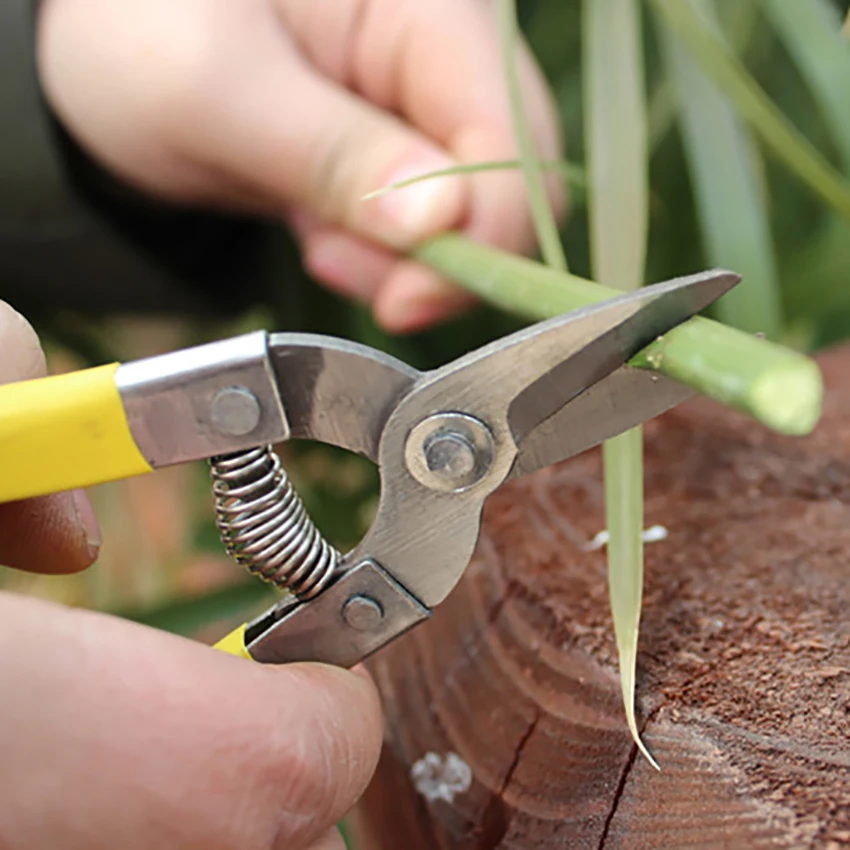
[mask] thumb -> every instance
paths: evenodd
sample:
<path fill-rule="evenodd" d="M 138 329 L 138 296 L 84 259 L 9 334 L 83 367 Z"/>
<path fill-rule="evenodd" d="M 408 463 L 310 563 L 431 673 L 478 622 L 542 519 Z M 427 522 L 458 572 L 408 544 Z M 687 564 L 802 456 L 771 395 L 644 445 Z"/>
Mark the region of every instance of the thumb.
<path fill-rule="evenodd" d="M 183 140 L 183 156 L 208 163 L 214 169 L 254 188 L 259 197 L 273 196 L 281 207 L 300 207 L 335 225 L 400 251 L 433 234 L 460 224 L 465 212 L 467 197 L 465 179 L 455 176 L 425 181 L 366 202 L 362 196 L 386 185 L 452 165 L 454 161 L 446 151 L 393 116 L 315 72 L 301 57 L 278 46 L 276 61 L 257 60 L 258 68 L 227 66 L 228 76 L 218 82 L 214 104 L 207 102 Z"/>
<path fill-rule="evenodd" d="M 237 659 L 194 643 L 112 618 L 0 593 L 0 680 L 16 683 L 0 704 L 0 797 L 3 801 L 0 846 L 61 847 L 71 850 L 115 847 L 130 850 L 158 847 L 304 850 L 321 840 L 363 792 L 377 761 L 381 743 L 380 704 L 369 676 L 311 663 L 272 668 Z"/>
<path fill-rule="evenodd" d="M 0 504 L 0 564 L 33 571 L 51 573 L 73 572 L 89 566 L 96 558 L 100 544 L 100 531 L 91 506 L 83 491 L 72 491 L 14 502 Z M 0 384 L 43 377 L 46 373 L 45 360 L 35 331 L 24 318 L 5 302 L 0 301 Z"/>

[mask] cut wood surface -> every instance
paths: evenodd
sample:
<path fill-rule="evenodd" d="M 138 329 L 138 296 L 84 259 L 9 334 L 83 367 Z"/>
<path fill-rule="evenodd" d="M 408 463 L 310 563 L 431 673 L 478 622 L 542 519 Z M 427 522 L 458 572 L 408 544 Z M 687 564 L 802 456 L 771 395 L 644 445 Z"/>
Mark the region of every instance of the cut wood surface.
<path fill-rule="evenodd" d="M 458 588 L 428 622 L 377 655 L 369 664 L 385 699 L 386 743 L 377 775 L 353 820 L 360 850 L 432 850 L 486 848 L 850 847 L 850 348 L 820 358 L 827 384 L 824 419 L 806 439 L 783 438 L 709 400 L 695 399 L 646 427 L 646 524 L 664 526 L 668 538 L 646 545 L 646 592 L 639 654 L 638 697 L 642 735 L 663 769 L 659 774 L 635 751 L 622 712 L 602 550 L 586 550 L 603 525 L 600 455 L 597 450 L 504 486 L 488 500 L 478 553 Z"/>

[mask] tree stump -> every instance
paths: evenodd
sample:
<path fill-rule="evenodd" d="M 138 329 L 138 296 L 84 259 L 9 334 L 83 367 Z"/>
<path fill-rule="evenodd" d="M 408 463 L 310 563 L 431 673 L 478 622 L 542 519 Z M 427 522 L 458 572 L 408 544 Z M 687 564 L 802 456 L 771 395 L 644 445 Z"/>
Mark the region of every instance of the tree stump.
<path fill-rule="evenodd" d="M 850 847 L 850 347 L 821 357 L 828 388 L 824 419 L 812 437 L 787 440 L 703 398 L 689 403 L 646 425 L 646 524 L 666 527 L 667 539 L 646 544 L 646 579 L 638 674 L 638 706 L 644 738 L 663 769 L 659 774 L 639 755 L 629 736 L 622 709 L 606 584 L 605 551 L 587 551 L 587 544 L 604 526 L 599 450 L 502 487 L 487 503 L 482 536 L 474 561 L 458 587 L 430 621 L 377 655 L 369 664 L 383 695 L 386 717 L 385 747 L 376 777 L 352 821 L 362 850 L 430 850 L 503 848 Z"/>

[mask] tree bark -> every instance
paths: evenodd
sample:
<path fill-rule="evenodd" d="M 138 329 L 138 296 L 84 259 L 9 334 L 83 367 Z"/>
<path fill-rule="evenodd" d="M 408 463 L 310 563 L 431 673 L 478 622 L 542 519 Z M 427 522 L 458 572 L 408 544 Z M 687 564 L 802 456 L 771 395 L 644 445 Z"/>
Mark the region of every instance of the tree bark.
<path fill-rule="evenodd" d="M 827 385 L 824 420 L 808 439 L 785 439 L 703 398 L 688 403 L 646 426 L 646 524 L 667 528 L 667 539 L 646 544 L 646 585 L 639 658 L 638 703 L 644 738 L 662 767 L 659 774 L 638 754 L 624 723 L 607 595 L 604 550 L 587 551 L 605 521 L 598 450 L 502 487 L 488 502 L 478 552 L 459 586 L 428 622 L 377 655 L 369 664 L 384 698 L 387 739 L 378 772 L 353 820 L 360 850 L 430 850 L 502 848 L 850 847 L 850 347 L 821 357 Z"/>

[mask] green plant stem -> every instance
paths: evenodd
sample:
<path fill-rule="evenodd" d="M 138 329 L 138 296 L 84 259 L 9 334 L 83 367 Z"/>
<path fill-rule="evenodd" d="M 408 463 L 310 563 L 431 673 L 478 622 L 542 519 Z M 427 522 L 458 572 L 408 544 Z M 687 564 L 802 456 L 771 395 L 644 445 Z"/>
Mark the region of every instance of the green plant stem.
<path fill-rule="evenodd" d="M 696 391 L 747 414 L 779 433 L 797 436 L 811 432 L 820 417 L 824 384 L 819 368 L 810 358 L 784 347 L 702 317 L 695 317 L 656 341 L 633 358 L 632 365 L 668 375 L 692 387 Z M 572 274 L 555 271 L 533 261 L 474 242 L 457 234 L 446 234 L 423 243 L 412 253 L 415 257 L 493 305 L 535 321 L 540 320 L 614 297 L 622 293 Z"/>
<path fill-rule="evenodd" d="M 529 123 L 525 112 L 523 98 L 516 61 L 516 42 L 518 38 L 518 29 L 515 0 L 498 0 L 499 28 L 504 76 L 506 82 L 514 132 L 519 150 L 521 168 L 526 186 L 528 200 L 542 255 L 548 265 L 554 268 L 566 271 L 568 267 L 566 257 L 555 220 L 549 206 L 542 174 Z"/>

